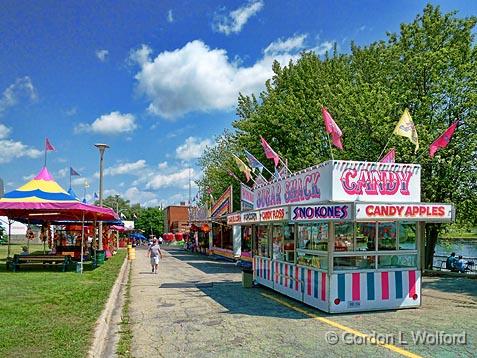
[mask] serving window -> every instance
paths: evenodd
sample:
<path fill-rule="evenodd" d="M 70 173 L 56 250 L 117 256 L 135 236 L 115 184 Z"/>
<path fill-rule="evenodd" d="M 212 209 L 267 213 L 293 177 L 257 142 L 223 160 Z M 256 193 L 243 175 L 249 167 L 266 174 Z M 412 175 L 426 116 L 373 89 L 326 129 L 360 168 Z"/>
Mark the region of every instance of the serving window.
<path fill-rule="evenodd" d="M 271 229 L 272 235 L 272 255 L 273 259 L 277 260 L 290 262 L 294 262 L 294 229 L 293 225 L 274 224 Z"/>
<path fill-rule="evenodd" d="M 255 254 L 265 257 L 270 257 L 269 238 L 269 229 L 268 225 L 258 225 L 256 231 L 256 240 L 257 246 Z"/>
<path fill-rule="evenodd" d="M 354 223 L 350 222 L 345 222 L 341 223 L 335 223 L 335 236 L 334 251 L 336 252 L 351 251 L 355 251 L 354 238 Z"/>
<path fill-rule="evenodd" d="M 253 227 L 251 226 L 242 226 L 241 229 L 241 252 L 244 253 L 250 253 L 252 248 L 252 239 Z"/>
<path fill-rule="evenodd" d="M 322 269 L 328 269 L 328 255 L 329 227 L 328 223 L 303 224 L 298 225 L 297 243 L 298 247 L 296 251 L 297 253 L 297 264 Z"/>
<path fill-rule="evenodd" d="M 386 269 L 395 268 L 417 267 L 416 223 L 388 221 L 390 222 L 372 222 L 344 223 L 334 223 L 334 256 L 333 260 L 334 270 Z"/>
<path fill-rule="evenodd" d="M 416 241 L 416 223 L 410 223 L 404 222 L 402 223 L 398 223 L 398 240 L 399 250 L 417 250 Z"/>
<path fill-rule="evenodd" d="M 316 224 L 298 225 L 298 249 L 306 250 L 321 251 L 327 251 L 328 247 L 328 223 L 318 223 Z"/>

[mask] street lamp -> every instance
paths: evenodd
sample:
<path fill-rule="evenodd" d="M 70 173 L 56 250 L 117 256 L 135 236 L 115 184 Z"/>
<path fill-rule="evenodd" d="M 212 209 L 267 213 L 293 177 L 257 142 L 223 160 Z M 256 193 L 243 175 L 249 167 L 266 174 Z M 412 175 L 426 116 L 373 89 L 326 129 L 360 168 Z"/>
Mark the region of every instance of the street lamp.
<path fill-rule="evenodd" d="M 104 153 L 107 148 L 109 148 L 109 145 L 105 144 L 98 143 L 94 145 L 99 149 L 100 155 L 100 164 L 99 185 L 99 206 L 102 206 L 103 192 L 103 159 Z M 99 224 L 99 233 L 98 237 L 99 239 L 98 248 L 99 250 L 103 250 L 102 229 L 102 221 L 100 221 Z"/>

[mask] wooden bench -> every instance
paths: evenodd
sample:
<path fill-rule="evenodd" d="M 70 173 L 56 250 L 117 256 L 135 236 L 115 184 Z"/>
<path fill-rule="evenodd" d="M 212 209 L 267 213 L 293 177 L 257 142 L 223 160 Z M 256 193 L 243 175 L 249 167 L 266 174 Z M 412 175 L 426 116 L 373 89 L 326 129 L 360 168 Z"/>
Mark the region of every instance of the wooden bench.
<path fill-rule="evenodd" d="M 9 264 L 9 267 L 15 272 L 18 268 L 28 266 L 61 266 L 63 272 L 65 272 L 67 268 L 71 263 L 72 261 L 70 256 L 56 255 L 21 255 L 15 254 L 12 260 Z"/>

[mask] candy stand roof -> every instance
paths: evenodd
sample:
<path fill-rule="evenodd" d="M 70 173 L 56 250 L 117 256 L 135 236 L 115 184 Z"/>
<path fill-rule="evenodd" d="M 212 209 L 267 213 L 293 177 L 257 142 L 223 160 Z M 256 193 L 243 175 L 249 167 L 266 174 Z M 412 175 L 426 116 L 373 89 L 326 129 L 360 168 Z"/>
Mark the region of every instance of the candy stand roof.
<path fill-rule="evenodd" d="M 0 200 L 0 215 L 7 216 L 13 219 L 28 219 L 37 220 L 39 219 L 51 221 L 56 220 L 83 220 L 112 220 L 119 219 L 118 215 L 111 209 L 83 203 L 63 189 L 53 178 L 49 173 L 45 166 L 36 177 L 16 190 L 7 193 Z"/>

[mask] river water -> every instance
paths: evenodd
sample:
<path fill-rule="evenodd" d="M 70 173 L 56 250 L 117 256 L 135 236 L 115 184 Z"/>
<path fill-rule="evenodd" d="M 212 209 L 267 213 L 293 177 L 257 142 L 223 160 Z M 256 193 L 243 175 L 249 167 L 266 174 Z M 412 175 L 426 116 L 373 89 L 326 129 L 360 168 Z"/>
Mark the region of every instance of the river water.
<path fill-rule="evenodd" d="M 477 240 L 471 239 L 454 239 L 450 240 L 446 239 L 438 239 L 438 241 L 435 250 L 435 255 L 441 255 L 448 256 L 450 253 L 455 252 L 457 256 L 461 255 L 464 257 L 468 257 L 477 258 Z"/>

